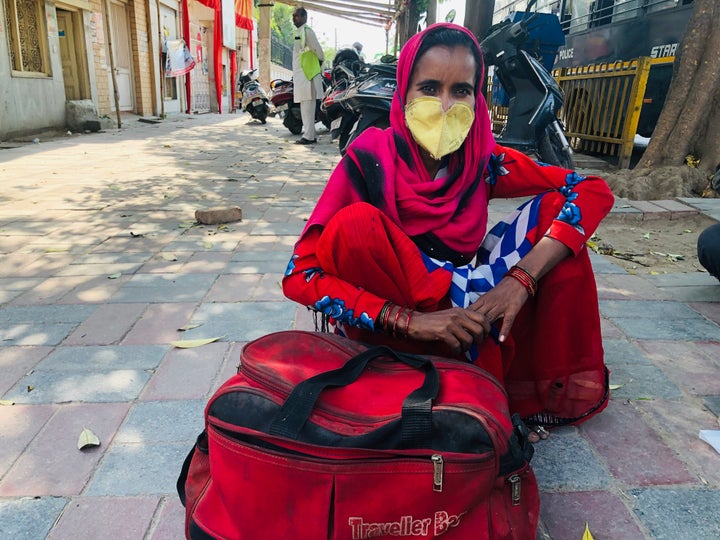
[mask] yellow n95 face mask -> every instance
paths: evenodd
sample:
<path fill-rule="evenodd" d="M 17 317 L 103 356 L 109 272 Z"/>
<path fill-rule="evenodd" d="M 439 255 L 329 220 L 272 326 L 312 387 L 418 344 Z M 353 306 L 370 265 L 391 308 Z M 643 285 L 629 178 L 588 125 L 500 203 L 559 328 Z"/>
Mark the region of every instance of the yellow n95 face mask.
<path fill-rule="evenodd" d="M 460 102 L 454 103 L 448 111 L 443 111 L 441 99 L 434 97 L 427 96 L 414 99 L 407 103 L 404 110 L 406 123 L 416 143 L 429 152 L 433 159 L 439 160 L 443 157 L 457 150 L 466 139 L 475 117 L 473 109 L 467 104 Z"/>

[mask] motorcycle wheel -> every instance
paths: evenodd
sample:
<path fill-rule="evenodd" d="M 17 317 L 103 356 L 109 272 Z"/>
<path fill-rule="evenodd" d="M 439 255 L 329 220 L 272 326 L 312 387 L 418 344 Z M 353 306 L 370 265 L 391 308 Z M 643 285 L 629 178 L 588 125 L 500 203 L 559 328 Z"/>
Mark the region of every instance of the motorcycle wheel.
<path fill-rule="evenodd" d="M 256 118 L 263 124 L 266 124 L 266 120 L 268 115 L 268 108 L 265 106 L 263 106 L 258 109 Z"/>
<path fill-rule="evenodd" d="M 299 104 L 298 106 L 291 106 L 287 111 L 284 119 L 283 124 L 292 134 L 297 135 L 302 132 L 302 121 Z"/>
<path fill-rule="evenodd" d="M 566 153 L 558 136 L 551 126 L 548 126 L 543 135 L 538 142 L 538 152 L 540 161 L 547 164 L 559 166 L 568 169 L 574 169 L 574 164 L 571 156 Z"/>
<path fill-rule="evenodd" d="M 384 129 L 388 128 L 390 124 L 389 120 L 389 116 L 380 116 L 369 122 L 363 122 L 362 117 L 358 120 L 351 130 L 346 136 L 346 144 L 342 145 L 342 138 L 339 144 L 340 154 L 344 156 L 347 148 L 363 131 L 370 127 L 376 127 L 380 129 Z"/>

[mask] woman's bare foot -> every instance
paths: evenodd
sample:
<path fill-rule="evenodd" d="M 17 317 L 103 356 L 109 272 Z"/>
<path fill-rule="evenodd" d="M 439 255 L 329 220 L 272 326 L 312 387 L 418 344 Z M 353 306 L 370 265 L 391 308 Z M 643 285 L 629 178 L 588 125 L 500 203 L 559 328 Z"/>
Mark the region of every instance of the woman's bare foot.
<path fill-rule="evenodd" d="M 542 426 L 530 426 L 530 432 L 528 435 L 528 441 L 533 444 L 538 442 L 541 440 L 546 440 L 549 436 L 549 432 Z"/>

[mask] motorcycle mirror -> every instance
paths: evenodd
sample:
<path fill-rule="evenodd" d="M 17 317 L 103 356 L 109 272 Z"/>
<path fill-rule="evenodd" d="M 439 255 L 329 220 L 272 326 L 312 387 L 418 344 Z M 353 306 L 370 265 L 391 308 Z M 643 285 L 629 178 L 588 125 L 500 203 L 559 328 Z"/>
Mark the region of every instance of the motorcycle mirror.
<path fill-rule="evenodd" d="M 530 12 L 532 8 L 537 2 L 537 0 L 530 0 L 528 3 L 528 4 L 525 11 L 525 17 L 527 17 Z"/>
<path fill-rule="evenodd" d="M 447 14 L 445 17 L 445 22 L 449 23 L 453 23 L 456 16 L 456 11 L 455 9 L 451 9 Z"/>

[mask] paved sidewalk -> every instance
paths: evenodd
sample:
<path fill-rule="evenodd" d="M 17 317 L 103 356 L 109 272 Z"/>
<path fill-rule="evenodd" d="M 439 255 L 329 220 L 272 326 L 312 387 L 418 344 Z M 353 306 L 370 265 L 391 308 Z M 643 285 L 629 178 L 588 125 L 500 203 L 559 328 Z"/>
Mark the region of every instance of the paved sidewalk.
<path fill-rule="evenodd" d="M 172 540 L 183 538 L 183 511 L 174 488 L 180 465 L 202 427 L 202 409 L 215 388 L 235 371 L 243 343 L 275 330 L 313 328 L 308 311 L 283 298 L 279 284 L 294 242 L 339 156 L 323 129 L 317 146 L 301 147 L 276 118 L 261 126 L 244 115 L 174 117 L 155 125 L 126 120 L 127 128 L 0 150 L 0 400 L 0 539 Z M 720 283 L 703 273 L 649 276 L 630 275 L 606 257 L 593 256 L 601 304 L 605 352 L 615 390 L 607 411 L 578 428 L 563 428 L 538 445 L 533 463 L 542 489 L 540 539 L 580 540 L 587 521 L 596 540 L 679 539 L 708 540 L 720 538 L 720 455 L 697 437 L 700 429 L 720 429 Z M 664 213 L 671 220 L 699 210 L 720 221 L 720 200 L 687 199 L 660 203 L 619 201 L 609 219 L 642 219 L 646 213 Z M 222 226 L 195 226 L 194 210 L 231 205 L 242 207 L 243 221 Z M 85 426 L 99 436 L 101 446 L 80 452 L 75 444 Z M 192 349 L 172 348 L 172 340 L 220 337 L 215 343 Z M 493 219 L 504 213 L 510 203 L 501 200 L 491 207 Z"/>

